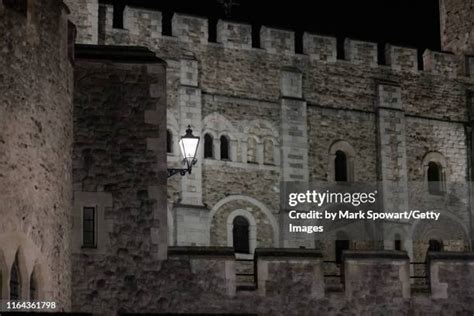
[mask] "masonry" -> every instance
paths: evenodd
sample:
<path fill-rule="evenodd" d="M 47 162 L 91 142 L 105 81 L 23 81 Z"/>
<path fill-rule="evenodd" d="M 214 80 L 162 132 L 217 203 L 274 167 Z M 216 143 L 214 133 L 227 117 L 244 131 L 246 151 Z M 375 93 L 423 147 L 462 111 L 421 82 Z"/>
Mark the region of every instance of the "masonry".
<path fill-rule="evenodd" d="M 72 93 L 73 89 L 71 53 L 67 48 L 73 46 L 74 38 L 68 30 L 68 9 L 60 2 L 29 2 L 23 6 L 5 2 L 0 2 L 0 82 L 0 218 L 0 292 L 3 299 L 16 295 L 28 297 L 31 283 L 36 283 L 37 299 L 56 301 L 62 311 L 70 309 L 71 286 L 71 255 L 70 238 L 71 224 L 70 220 L 72 193 L 71 171 L 72 165 Z M 8 286 L 13 276 L 9 273 L 14 266 L 21 275 L 17 294 Z"/>
<path fill-rule="evenodd" d="M 258 31 L 247 24 L 221 20 L 216 25 L 217 42 L 209 42 L 209 21 L 204 17 L 173 13 L 170 37 L 162 34 L 162 12 L 125 5 L 122 28 L 113 27 L 114 6 L 94 0 L 76 1 L 20 1 L 21 6 L 0 0 L 0 25 L 6 49 L 0 51 L 1 102 L 0 167 L 1 201 L 0 246 L 1 298 L 10 299 L 16 267 L 20 268 L 21 299 L 31 298 L 32 284 L 39 283 L 39 297 L 54 300 L 66 311 L 103 314 L 154 313 L 363 314 L 473 313 L 474 260 L 471 242 L 473 234 L 472 179 L 472 112 L 474 84 L 472 38 L 462 0 L 441 1 L 442 41 L 443 52 L 426 50 L 419 66 L 416 49 L 387 44 L 384 50 L 386 64 L 379 65 L 377 44 L 348 38 L 344 40 L 344 60 L 337 58 L 337 38 L 304 32 L 302 53 L 295 53 L 295 33 L 263 25 Z M 282 182 L 310 183 L 318 181 L 333 184 L 381 182 L 382 207 L 406 209 L 429 205 L 439 207 L 445 215 L 441 226 L 427 226 L 420 222 L 385 223 L 380 235 L 372 240 L 356 240 L 345 227 L 337 228 L 333 240 L 319 242 L 311 234 L 289 235 L 286 231 L 287 212 L 279 205 Z M 202 140 L 192 174 L 165 179 L 166 169 L 182 166 L 178 142 L 188 124 Z M 256 30 L 260 35 L 259 49 L 252 46 L 252 35 Z M 235 252 L 238 238 L 246 242 L 245 252 Z M 444 246 L 441 252 L 430 252 L 433 240 Z M 246 235 L 236 234 L 239 219 Z"/>
<path fill-rule="evenodd" d="M 303 37 L 303 54 L 295 53 L 293 32 L 267 27 L 260 29 L 260 48 L 253 48 L 251 42 L 251 26 L 229 21 L 217 22 L 217 43 L 208 42 L 208 21 L 204 18 L 174 13 L 172 21 L 172 36 L 161 35 L 161 12 L 126 6 L 124 12 L 124 29 L 116 29 L 112 27 L 113 6 L 102 4 L 98 20 L 101 32 L 99 37 L 106 45 L 144 45 L 167 61 L 167 127 L 175 145 L 186 126 L 191 125 L 195 134 L 212 136 L 213 155 L 205 158 L 202 145 L 195 171 L 190 177 L 170 179 L 168 183 L 168 216 L 170 245 L 231 246 L 227 224 L 233 210 L 242 209 L 257 223 L 257 246 L 315 247 L 315 241 L 306 237 L 289 240 L 280 234 L 283 214 L 279 208 L 279 181 L 334 181 L 334 158 L 337 150 L 347 154 L 350 181 L 383 181 L 402 189 L 398 195 L 387 198 L 390 187 L 385 187 L 385 206 L 402 205 L 405 209 L 416 204 L 416 199 L 407 190 L 408 182 L 425 182 L 427 174 L 422 158 L 435 157 L 429 153 L 439 153 L 439 159 L 445 161 L 446 182 L 461 183 L 466 188 L 469 177 L 467 167 L 469 137 L 463 128 L 469 124 L 467 98 L 473 87 L 472 78 L 459 68 L 457 57 L 450 53 L 425 50 L 423 56 L 423 70 L 419 70 L 417 50 L 393 45 L 385 46 L 386 65 L 378 65 L 377 44 L 353 39 L 345 39 L 345 60 L 336 59 L 336 38 L 307 33 Z M 451 218 L 467 238 L 470 229 L 466 221 L 471 211 L 468 204 L 456 205 L 455 215 Z M 179 149 L 174 145 L 168 155 L 168 166 L 176 166 L 179 162 Z M 221 160 L 220 144 L 222 136 L 229 139 L 229 157 Z M 406 236 L 411 228 L 405 225 L 400 228 Z M 88 11 L 78 11 L 72 15 L 88 16 Z M 451 209 L 449 200 L 443 200 L 444 208 Z M 332 250 L 328 248 L 325 252 L 330 259 Z M 392 231 L 385 238 L 394 239 Z"/>

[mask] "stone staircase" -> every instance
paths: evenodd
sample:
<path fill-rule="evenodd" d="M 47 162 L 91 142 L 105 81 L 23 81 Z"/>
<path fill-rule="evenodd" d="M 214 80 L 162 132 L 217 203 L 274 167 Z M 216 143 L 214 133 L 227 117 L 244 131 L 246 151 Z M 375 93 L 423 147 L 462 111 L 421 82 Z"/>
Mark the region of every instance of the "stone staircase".
<path fill-rule="evenodd" d="M 255 291 L 257 287 L 256 286 L 255 274 L 254 267 L 254 261 L 250 259 L 236 259 L 235 263 L 236 271 L 236 291 Z"/>

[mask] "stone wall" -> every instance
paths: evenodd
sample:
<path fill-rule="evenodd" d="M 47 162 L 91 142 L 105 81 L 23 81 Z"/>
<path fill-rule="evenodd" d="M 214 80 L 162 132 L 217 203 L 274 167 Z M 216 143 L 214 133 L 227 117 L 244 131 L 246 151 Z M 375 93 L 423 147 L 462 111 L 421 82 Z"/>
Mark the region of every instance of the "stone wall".
<path fill-rule="evenodd" d="M 166 79 L 165 64 L 145 48 L 129 47 L 77 46 L 76 53 L 74 107 L 74 130 L 73 177 L 75 200 L 74 226 L 82 228 L 82 208 L 96 205 L 98 245 L 91 248 L 75 247 L 73 257 L 73 286 L 75 293 L 73 300 L 74 309 L 88 312 L 110 310 L 118 306 L 144 306 L 143 291 L 150 291 L 147 287 L 149 275 L 157 272 L 167 255 L 166 160 L 166 103 Z"/>
<path fill-rule="evenodd" d="M 336 38 L 305 33 L 303 37 L 303 54 L 294 53 L 294 34 L 290 31 L 265 27 L 260 30 L 261 48 L 251 48 L 251 26 L 234 22 L 220 21 L 217 26 L 218 43 L 208 43 L 207 19 L 177 13 L 173 19 L 172 36 L 152 35 L 145 31 L 152 21 L 143 18 L 143 26 L 137 27 L 136 20 L 125 21 L 124 29 L 113 29 L 112 20 L 113 6 L 103 5 L 105 16 L 104 41 L 108 44 L 135 44 L 144 45 L 168 61 L 168 128 L 175 128 L 175 142 L 183 132 L 182 122 L 191 122 L 197 134 L 213 132 L 216 139 L 225 133 L 231 140 L 231 161 L 220 161 L 217 156 L 212 159 L 200 159 L 196 171 L 203 174 L 192 179 L 170 179 L 169 184 L 169 206 L 174 217 L 173 204 L 185 201 L 192 188 L 194 196 L 202 193 L 202 204 L 210 211 L 228 195 L 242 195 L 256 199 L 278 214 L 278 190 L 267 190 L 278 186 L 279 180 L 320 180 L 333 178 L 333 157 L 329 154 L 331 147 L 338 142 L 348 143 L 353 150 L 353 179 L 357 181 L 374 181 L 388 178 L 381 175 L 390 174 L 404 180 L 417 177 L 420 154 L 412 149 L 419 148 L 428 153 L 433 147 L 428 139 L 418 137 L 418 133 L 429 133 L 418 128 L 414 121 L 421 120 L 443 131 L 437 139 L 437 145 L 449 159 L 449 167 L 456 171 L 446 180 L 465 182 L 462 174 L 466 161 L 466 136 L 458 127 L 467 122 L 466 98 L 468 90 L 474 87 L 473 82 L 458 69 L 451 53 L 426 51 L 423 60 L 424 70 L 418 70 L 417 50 L 388 44 L 384 51 L 388 65 L 379 65 L 377 47 L 374 43 L 345 39 L 345 60 L 336 59 Z M 383 115 L 378 115 L 374 105 L 379 102 L 381 81 L 397 87 L 397 107 L 405 112 L 388 111 L 387 115 L 397 113 L 393 127 L 401 129 L 405 143 L 397 148 L 398 159 L 384 163 L 380 160 L 378 139 L 382 126 L 376 123 Z M 255 135 L 268 127 L 276 141 L 277 162 L 272 168 L 263 164 L 263 135 Z M 183 85 L 188 91 L 191 87 L 200 91 L 201 96 L 192 119 L 187 108 L 183 110 Z M 249 142 L 249 136 L 257 138 L 257 164 L 248 163 L 246 153 L 253 144 Z M 124 18 L 152 12 L 128 6 Z M 178 153 L 168 156 L 169 166 L 175 166 L 179 160 Z M 193 60 L 192 74 L 183 60 Z M 461 219 L 468 215 L 464 206 L 458 213 Z M 161 21 L 161 13 L 154 11 L 156 24 Z M 212 222 L 201 209 L 199 217 Z M 183 81 L 183 74 L 189 74 L 191 82 Z M 291 121 L 293 113 L 302 120 Z M 390 157 L 390 151 L 386 150 L 383 157 Z M 226 244 L 224 238 L 215 245 Z M 405 125 L 396 123 L 399 119 L 405 121 Z M 407 200 L 406 193 L 398 197 Z M 293 246 L 310 244 L 297 242 Z M 214 141 L 216 151 L 220 142 Z M 212 229 L 202 226 L 200 230 Z M 222 217 L 219 222 L 226 223 Z"/>
<path fill-rule="evenodd" d="M 472 22 L 474 18 L 473 4 L 472 0 L 440 0 L 440 19 L 442 48 L 445 50 L 449 50 L 459 54 L 474 54 L 474 31 L 472 26 Z"/>
<path fill-rule="evenodd" d="M 70 310 L 71 290 L 71 257 L 70 240 L 71 224 L 70 219 L 72 194 L 71 179 L 72 123 L 72 68 L 69 48 L 74 39 L 68 31 L 68 11 L 61 1 L 24 1 L 25 6 L 9 1 L 0 4 L 0 91 L 0 191 L 0 271 L 2 284 L 0 292 L 3 300 L 9 299 L 10 270 L 16 256 L 19 264 L 21 283 L 21 299 L 29 299 L 30 277 L 35 270 L 40 300 L 57 302 L 58 310 Z"/>
<path fill-rule="evenodd" d="M 143 313 L 244 313 L 266 315 L 310 314 L 341 315 L 372 313 L 386 314 L 395 313 L 408 314 L 439 313 L 443 314 L 455 312 L 468 314 L 474 312 L 474 307 L 470 301 L 473 263 L 472 254 L 441 253 L 430 256 L 430 268 L 431 292 L 412 294 L 409 276 L 409 263 L 407 253 L 398 251 L 373 252 L 363 251 L 352 251 L 344 253 L 344 286 L 340 292 L 329 292 L 325 286 L 326 280 L 322 271 L 322 255 L 314 250 L 269 248 L 256 250 L 255 264 L 257 289 L 253 291 L 236 291 L 236 264 L 232 248 L 200 247 L 170 247 L 168 259 L 159 263 L 155 268 L 149 267 L 146 276 L 126 276 L 126 284 L 122 287 L 102 281 L 103 286 L 94 293 L 95 284 L 91 283 L 89 301 L 76 311 L 103 313 L 131 313 L 139 311 Z M 103 295 L 101 288 L 112 289 L 113 294 Z"/>
<path fill-rule="evenodd" d="M 71 0 L 65 0 L 64 2 L 68 7 L 71 13 L 69 18 L 74 24 L 77 29 L 77 34 L 76 43 L 83 44 L 98 44 L 99 23 L 98 19 L 99 13 L 99 7 L 98 0 L 83 0 L 79 1 Z"/>

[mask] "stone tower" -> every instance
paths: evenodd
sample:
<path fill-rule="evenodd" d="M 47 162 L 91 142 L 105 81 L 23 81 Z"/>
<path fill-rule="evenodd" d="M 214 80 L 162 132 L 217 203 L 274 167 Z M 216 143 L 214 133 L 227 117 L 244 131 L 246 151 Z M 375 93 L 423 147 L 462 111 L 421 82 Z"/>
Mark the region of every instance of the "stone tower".
<path fill-rule="evenodd" d="M 470 55 L 474 54 L 474 0 L 440 0 L 440 20 L 441 46 L 443 50 L 450 51 L 456 54 L 465 54 Z"/>
<path fill-rule="evenodd" d="M 0 1 L 0 82 L 0 157 L 0 262 L 1 298 L 6 300 L 12 297 L 22 300 L 35 299 L 57 302 L 58 310 L 70 310 L 71 285 L 70 220 L 72 193 L 71 169 L 72 131 L 72 68 L 71 57 L 74 28 L 68 28 L 68 8 L 59 0 L 48 0 L 44 1 L 26 0 L 5 1 Z M 12 287 L 11 277 L 17 284 Z M 12 274 L 12 266 L 18 273 Z"/>

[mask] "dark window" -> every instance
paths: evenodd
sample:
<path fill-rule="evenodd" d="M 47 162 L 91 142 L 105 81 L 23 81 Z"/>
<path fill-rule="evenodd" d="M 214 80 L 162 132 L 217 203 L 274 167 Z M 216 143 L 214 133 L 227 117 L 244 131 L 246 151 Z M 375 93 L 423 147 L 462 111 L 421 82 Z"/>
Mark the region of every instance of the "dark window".
<path fill-rule="evenodd" d="M 395 235 L 394 248 L 396 250 L 402 250 L 401 241 L 400 235 L 398 234 Z"/>
<path fill-rule="evenodd" d="M 222 135 L 220 138 L 220 148 L 221 160 L 226 160 L 230 159 L 229 150 L 229 140 L 226 136 Z"/>
<path fill-rule="evenodd" d="M 246 218 L 242 216 L 237 216 L 233 221 L 233 245 L 235 253 L 249 253 L 249 224 Z"/>
<path fill-rule="evenodd" d="M 342 231 L 338 231 L 336 235 L 335 248 L 335 260 L 338 264 L 342 262 L 342 258 L 343 252 L 344 250 L 348 250 L 350 245 L 348 236 Z"/>
<path fill-rule="evenodd" d="M 95 229 L 96 229 L 95 216 L 96 216 L 94 207 L 84 207 L 83 210 L 83 247 L 94 247 L 96 246 Z"/>
<path fill-rule="evenodd" d="M 31 273 L 30 284 L 30 300 L 37 300 L 38 296 L 37 287 L 36 272 L 35 274 L 36 270 L 35 268 L 32 274 Z"/>
<path fill-rule="evenodd" d="M 346 154 L 342 151 L 337 150 L 339 151 L 336 151 L 335 164 L 335 181 L 340 181 L 344 182 L 347 181 L 347 161 Z"/>
<path fill-rule="evenodd" d="M 123 15 L 125 6 L 124 5 L 119 3 L 120 4 L 115 4 L 113 7 L 113 28 L 119 29 L 123 29 L 124 28 L 123 21 Z"/>
<path fill-rule="evenodd" d="M 76 28 L 75 26 L 72 22 L 68 21 L 68 42 L 67 46 L 68 52 L 68 57 L 71 63 L 74 63 L 74 56 L 75 52 L 74 51 L 76 35 Z"/>
<path fill-rule="evenodd" d="M 341 263 L 342 261 L 342 255 L 344 250 L 348 250 L 349 248 L 349 240 L 336 240 L 335 250 L 336 252 L 336 261 L 337 263 Z"/>
<path fill-rule="evenodd" d="M 442 243 L 439 241 L 434 239 L 430 239 L 429 242 L 429 246 L 428 251 L 433 251 L 435 252 L 442 251 Z"/>
<path fill-rule="evenodd" d="M 167 144 L 166 142 L 167 153 L 172 153 L 173 151 L 173 143 L 172 134 L 170 130 L 167 130 Z"/>
<path fill-rule="evenodd" d="M 10 300 L 19 300 L 21 291 L 20 290 L 20 274 L 18 260 L 18 253 L 13 264 L 11 268 L 10 279 Z"/>
<path fill-rule="evenodd" d="M 205 134 L 204 139 L 204 158 L 212 158 L 214 157 L 213 152 L 213 137 L 209 134 Z"/>
<path fill-rule="evenodd" d="M 26 16 L 27 10 L 27 0 L 3 0 L 3 3 L 6 8 L 11 9 L 17 12 L 22 14 L 22 15 Z"/>
<path fill-rule="evenodd" d="M 441 184 L 441 169 L 439 165 L 437 163 L 433 162 L 429 162 L 428 167 L 427 175 L 428 179 L 428 189 L 430 194 L 438 195 L 442 193 Z"/>

